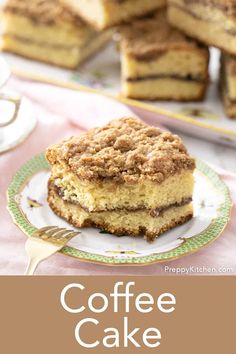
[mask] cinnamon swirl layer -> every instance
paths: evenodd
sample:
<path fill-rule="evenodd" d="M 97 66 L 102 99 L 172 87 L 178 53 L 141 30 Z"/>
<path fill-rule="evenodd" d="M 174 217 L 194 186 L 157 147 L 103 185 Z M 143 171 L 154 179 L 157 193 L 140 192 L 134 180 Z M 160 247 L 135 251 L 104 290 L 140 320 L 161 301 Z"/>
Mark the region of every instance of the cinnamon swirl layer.
<path fill-rule="evenodd" d="M 68 68 L 74 69 L 83 61 L 100 49 L 111 37 L 111 33 L 107 32 L 98 33 L 83 21 L 77 15 L 67 8 L 63 6 L 59 0 L 45 1 L 47 0 L 36 0 L 32 2 L 25 0 L 8 0 L 3 8 L 2 15 L 3 34 L 2 39 L 2 49 L 29 58 Z"/>
<path fill-rule="evenodd" d="M 192 204 L 187 202 L 177 206 L 175 205 L 165 209 L 155 215 L 146 210 L 127 211 L 123 210 L 112 211 L 96 212 L 89 213 L 79 206 L 65 201 L 58 194 L 52 183 L 50 183 L 49 186 L 48 202 L 52 210 L 59 216 L 63 218 L 76 227 L 97 227 L 110 233 L 120 236 L 124 235 L 135 236 L 142 235 L 149 242 L 153 241 L 156 238 L 163 233 L 173 228 L 186 222 L 192 218 L 193 214 Z"/>
<path fill-rule="evenodd" d="M 236 9 L 234 0 L 225 1 L 221 0 L 201 0 L 197 1 L 187 0 L 168 0 L 169 7 L 168 8 L 168 19 L 171 24 L 188 35 L 201 41 L 204 43 L 220 48 L 229 53 L 235 55 L 236 53 Z"/>

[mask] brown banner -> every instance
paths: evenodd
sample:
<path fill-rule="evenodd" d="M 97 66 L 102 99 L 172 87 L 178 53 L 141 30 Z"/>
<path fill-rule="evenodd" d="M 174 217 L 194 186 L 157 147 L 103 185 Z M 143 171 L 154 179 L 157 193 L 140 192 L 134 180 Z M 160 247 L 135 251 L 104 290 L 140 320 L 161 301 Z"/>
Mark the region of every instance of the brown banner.
<path fill-rule="evenodd" d="M 236 277 L 131 277 L 0 277 L 1 300 L 0 304 L 1 322 L 0 334 L 1 338 L 1 353 L 7 354 L 22 353 L 27 354 L 48 353 L 66 354 L 89 353 L 153 353 L 170 354 L 174 353 L 189 354 L 212 354 L 233 353 L 235 349 Z"/>

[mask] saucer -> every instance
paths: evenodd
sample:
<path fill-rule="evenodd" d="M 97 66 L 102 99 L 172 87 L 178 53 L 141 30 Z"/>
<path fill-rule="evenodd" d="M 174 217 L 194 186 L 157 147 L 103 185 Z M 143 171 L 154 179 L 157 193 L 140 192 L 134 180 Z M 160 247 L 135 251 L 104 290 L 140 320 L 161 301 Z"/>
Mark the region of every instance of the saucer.
<path fill-rule="evenodd" d="M 6 82 L 9 78 L 11 74 L 10 68 L 9 67 L 5 60 L 0 56 L 0 87 L 2 87 Z"/>

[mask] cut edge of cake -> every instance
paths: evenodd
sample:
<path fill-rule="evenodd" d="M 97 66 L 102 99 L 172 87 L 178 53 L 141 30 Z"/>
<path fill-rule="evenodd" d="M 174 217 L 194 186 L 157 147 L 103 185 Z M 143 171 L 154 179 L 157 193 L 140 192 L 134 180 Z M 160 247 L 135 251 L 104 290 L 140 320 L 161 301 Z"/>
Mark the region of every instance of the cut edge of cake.
<path fill-rule="evenodd" d="M 53 183 L 49 183 L 49 187 L 48 201 L 49 205 L 55 214 L 64 219 L 77 228 L 86 227 L 95 227 L 118 236 L 143 236 L 149 242 L 154 241 L 159 235 L 172 229 L 177 226 L 181 225 L 190 220 L 193 216 L 193 209 L 192 202 L 187 202 L 181 206 L 174 206 L 160 212 L 153 216 L 150 211 L 146 210 L 125 212 L 121 210 L 101 212 L 88 212 L 79 206 L 65 201 L 59 196 L 54 187 Z"/>
<path fill-rule="evenodd" d="M 1 40 L 1 49 L 30 59 L 36 60 L 70 69 L 75 69 L 83 62 L 108 43 L 112 36 L 112 31 L 98 32 L 84 22 L 79 16 L 75 14 L 69 9 L 64 7 L 59 0 L 54 0 L 50 2 L 38 0 L 29 6 L 25 0 L 21 2 L 18 0 L 8 0 L 5 4 L 2 10 L 1 15 L 3 26 L 3 32 Z"/>
<path fill-rule="evenodd" d="M 167 23 L 166 11 L 160 10 L 151 16 L 135 21 L 129 26 L 124 25 L 119 27 L 120 39 L 120 43 L 122 75 L 122 95 L 129 98 L 155 100 L 195 101 L 199 101 L 203 99 L 205 95 L 209 80 L 208 75 L 209 53 L 208 48 L 200 44 L 195 40 L 191 39 Z"/>
<path fill-rule="evenodd" d="M 119 5 L 119 1 L 115 0 L 93 0 L 89 3 L 85 0 L 80 0 L 79 2 L 76 0 L 60 0 L 65 4 L 71 8 L 75 11 L 87 22 L 92 26 L 98 30 L 102 30 L 119 25 L 120 23 L 127 22 L 136 18 L 141 17 L 146 14 L 151 12 L 156 9 L 161 8 L 166 6 L 166 0 L 136 0 L 135 6 L 129 1 L 122 1 Z"/>
<path fill-rule="evenodd" d="M 209 9 L 203 2 L 199 4 L 204 8 L 199 11 L 195 8 L 194 10 L 190 7 L 194 6 L 198 6 L 198 3 L 192 1 L 188 6 L 180 0 L 168 0 L 168 19 L 170 24 L 184 33 L 198 40 L 208 46 L 214 46 L 232 55 L 236 55 L 236 44 L 235 40 L 236 24 L 231 18 L 236 15 L 235 9 L 233 5 L 226 11 L 220 14 L 219 12 L 223 6 L 214 6 L 214 2 L 211 2 L 211 12 Z M 211 14 L 213 11 L 217 11 L 219 19 L 216 21 L 217 16 L 214 14 L 214 21 L 211 21 Z M 202 17 L 202 13 L 210 14 L 209 18 Z M 224 23 L 227 26 L 223 27 Z M 231 25 L 234 22 L 234 26 Z"/>
<path fill-rule="evenodd" d="M 228 117 L 232 119 L 236 119 L 236 60 L 232 57 L 222 52 L 221 56 L 220 79 L 219 86 L 220 92 L 224 106 L 225 112 L 227 116 Z"/>

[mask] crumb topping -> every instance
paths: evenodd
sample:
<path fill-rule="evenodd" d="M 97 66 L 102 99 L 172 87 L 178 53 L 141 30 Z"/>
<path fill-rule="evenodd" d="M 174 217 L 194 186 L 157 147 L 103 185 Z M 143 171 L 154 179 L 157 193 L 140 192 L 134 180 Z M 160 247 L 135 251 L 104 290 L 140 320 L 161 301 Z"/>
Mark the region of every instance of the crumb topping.
<path fill-rule="evenodd" d="M 236 1 L 234 0 L 199 0 L 198 2 L 201 4 L 211 7 L 215 7 L 220 9 L 221 11 L 225 12 L 227 16 L 235 16 L 236 12 Z M 191 6 L 197 5 L 196 2 L 196 0 L 183 0 L 183 2 L 186 6 L 190 5 Z"/>
<path fill-rule="evenodd" d="M 145 60 L 171 49 L 191 49 L 200 47 L 197 41 L 189 38 L 184 34 L 168 24 L 165 10 L 159 10 L 152 16 L 147 17 L 143 19 L 139 19 L 127 25 L 120 26 L 119 31 L 121 43 L 121 48 L 130 55 L 135 56 L 135 58 Z M 201 46 L 207 51 L 206 46 Z"/>
<path fill-rule="evenodd" d="M 195 167 L 195 162 L 193 158 L 189 156 L 184 145 L 178 136 L 147 125 L 135 118 L 124 118 L 112 121 L 104 127 L 93 129 L 76 137 L 72 137 L 60 144 L 54 145 L 47 150 L 46 156 L 50 164 L 64 163 L 74 173 L 81 179 L 92 181 L 102 181 L 109 179 L 123 183 L 136 183 L 142 180 L 148 179 L 160 183 L 169 176 L 174 174 L 183 169 L 193 170 Z"/>
<path fill-rule="evenodd" d="M 80 17 L 66 7 L 58 0 L 36 0 L 32 1 L 26 0 L 7 0 L 4 6 L 4 12 L 16 13 L 17 14 L 22 15 L 29 18 L 33 21 L 39 23 L 50 25 L 54 24 L 56 22 L 61 21 L 75 24 L 78 26 L 85 26 L 84 22 L 82 21 Z"/>

